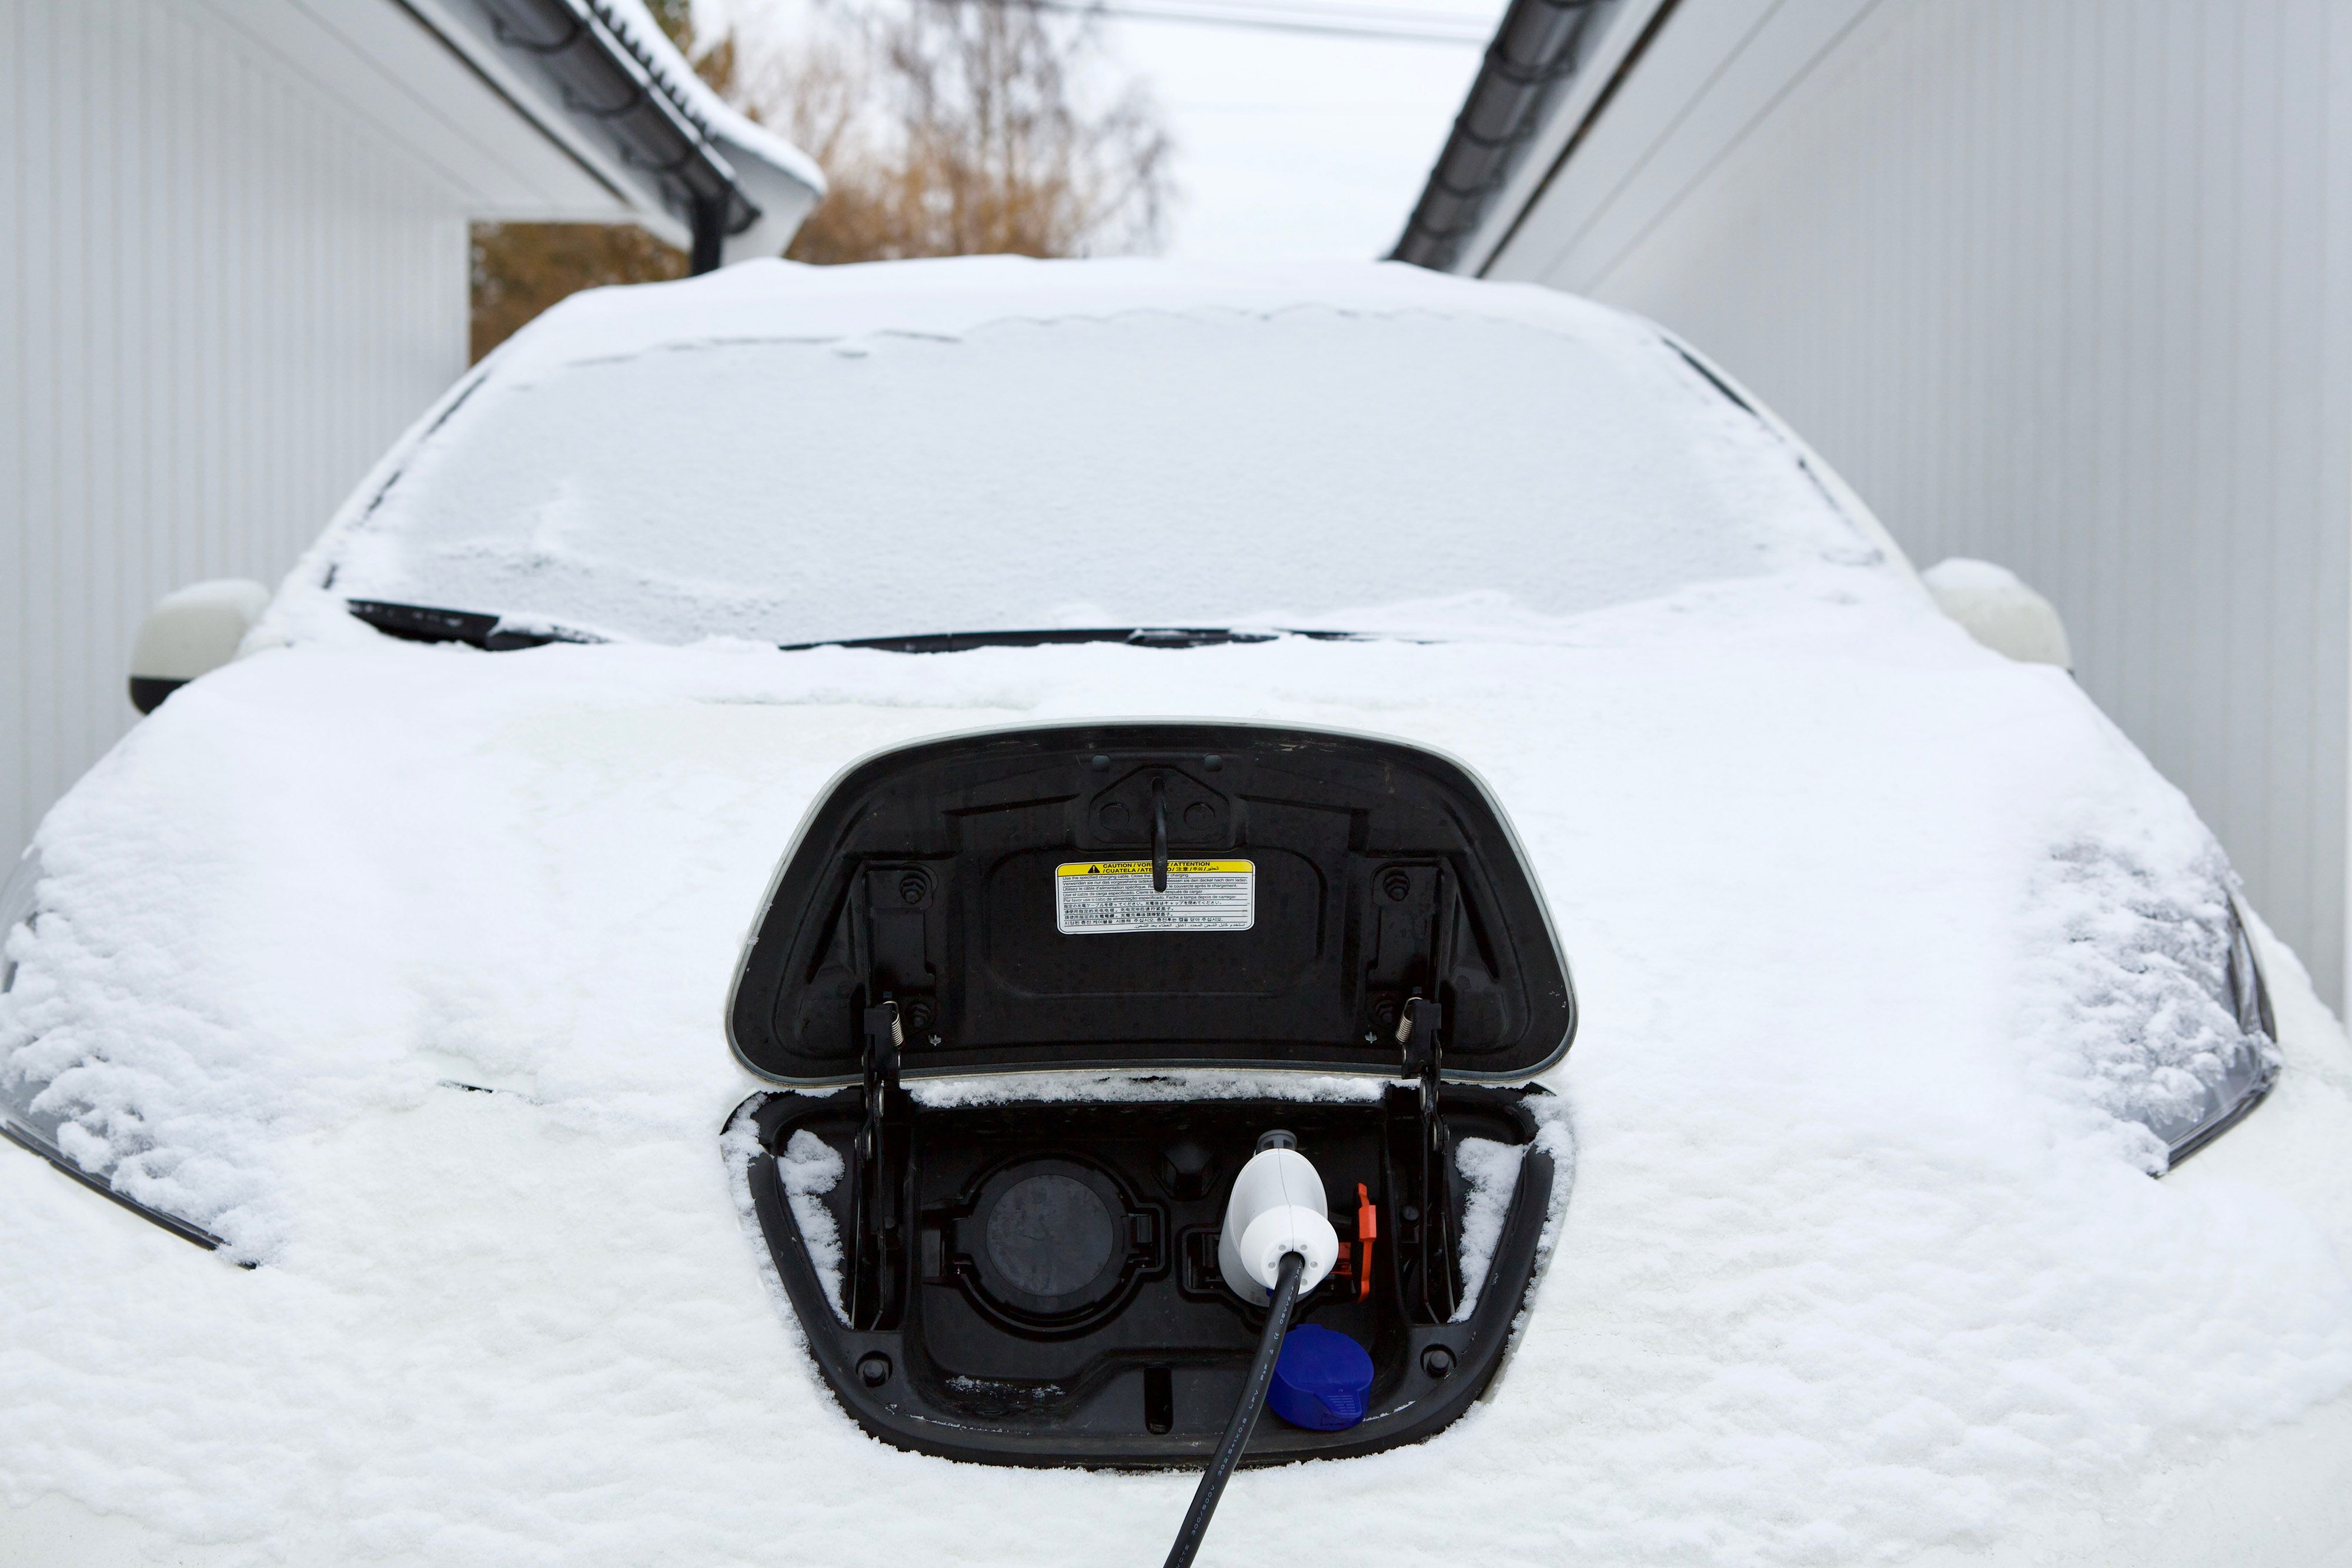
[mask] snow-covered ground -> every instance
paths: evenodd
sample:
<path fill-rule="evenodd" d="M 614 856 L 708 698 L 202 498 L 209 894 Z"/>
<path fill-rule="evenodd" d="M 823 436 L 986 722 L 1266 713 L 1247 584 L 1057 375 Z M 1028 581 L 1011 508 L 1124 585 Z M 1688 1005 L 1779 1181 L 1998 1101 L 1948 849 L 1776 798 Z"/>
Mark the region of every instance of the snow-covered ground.
<path fill-rule="evenodd" d="M 72 1125 L 68 1152 L 133 1196 L 215 1229 L 250 1271 L 176 1240 L 8 1149 L 0 1160 L 0 1542 L 26 1560 L 103 1561 L 168 1538 L 225 1561 L 675 1563 L 1156 1561 L 1184 1508 L 1191 1477 L 992 1469 L 912 1456 L 866 1438 L 818 1385 L 733 1197 L 720 1129 L 754 1084 L 727 1051 L 719 1019 L 746 922 L 814 793 L 854 756 L 940 730 L 1107 715 L 1229 716 L 1397 734 L 1461 757 L 1486 778 L 1523 838 L 1575 972 L 1583 1019 L 1575 1049 L 1551 1073 L 1575 1147 L 1566 1217 L 1496 1396 L 1432 1443 L 1243 1476 L 1226 1497 L 1204 1561 L 1253 1562 L 1295 1539 L 1365 1561 L 1835 1563 L 2086 1544 L 2084 1562 L 2311 1561 L 2339 1542 L 2352 1450 L 2352 1054 L 2283 948 L 2265 943 L 2286 1060 L 2272 1102 L 2171 1176 L 2140 1116 L 2230 1047 L 2214 989 L 2228 873 L 2189 807 L 2057 669 L 2012 664 L 1970 643 L 1769 438 L 1700 424 L 1692 449 L 1758 476 L 1759 506 L 1817 507 L 1784 556 L 1667 590 L 1551 609 L 1511 580 L 1383 619 L 1451 639 L 984 649 L 950 655 L 625 642 L 496 653 L 383 640 L 298 577 L 265 649 L 173 695 L 58 807 L 41 831 L 42 912 L 0 1010 L 0 1056 Z M 1362 546 L 1394 580 L 1405 605 L 1427 538 L 1392 531 Z M 1282 607 L 1288 581 L 1266 579 L 1244 607 Z"/>

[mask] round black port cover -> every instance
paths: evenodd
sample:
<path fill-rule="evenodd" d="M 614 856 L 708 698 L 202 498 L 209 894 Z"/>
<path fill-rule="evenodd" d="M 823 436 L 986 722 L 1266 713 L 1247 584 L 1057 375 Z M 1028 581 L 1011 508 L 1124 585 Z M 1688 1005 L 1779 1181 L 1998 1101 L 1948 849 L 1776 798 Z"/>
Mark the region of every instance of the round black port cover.
<path fill-rule="evenodd" d="M 1118 1291 L 1127 1259 L 1127 1207 L 1116 1186 L 1099 1172 L 1077 1162 L 1043 1158 L 1020 1161 L 999 1171 L 985 1183 L 973 1213 L 974 1262 L 983 1291 L 1000 1305 L 1018 1313 L 1049 1319 L 1088 1309 Z"/>

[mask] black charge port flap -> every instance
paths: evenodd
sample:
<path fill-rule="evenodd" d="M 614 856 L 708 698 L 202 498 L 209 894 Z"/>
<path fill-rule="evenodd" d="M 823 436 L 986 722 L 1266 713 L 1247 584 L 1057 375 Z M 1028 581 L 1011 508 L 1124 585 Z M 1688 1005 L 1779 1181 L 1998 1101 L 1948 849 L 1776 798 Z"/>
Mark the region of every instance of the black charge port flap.
<path fill-rule="evenodd" d="M 866 1007 L 896 1003 L 907 1077 L 1056 1069 L 1213 1067 L 1403 1073 L 1407 1002 L 1423 998 L 1443 1021 L 1441 1071 L 1453 1080 L 1524 1080 L 1559 1061 L 1574 1034 L 1575 1005 L 1566 965 L 1516 839 L 1484 785 L 1454 760 L 1401 742 L 1343 733 L 1234 724 L 1136 722 L 1008 730 L 926 741 L 870 757 L 845 772 L 814 807 L 773 880 L 728 1007 L 731 1044 L 762 1078 L 800 1086 L 859 1081 Z"/>

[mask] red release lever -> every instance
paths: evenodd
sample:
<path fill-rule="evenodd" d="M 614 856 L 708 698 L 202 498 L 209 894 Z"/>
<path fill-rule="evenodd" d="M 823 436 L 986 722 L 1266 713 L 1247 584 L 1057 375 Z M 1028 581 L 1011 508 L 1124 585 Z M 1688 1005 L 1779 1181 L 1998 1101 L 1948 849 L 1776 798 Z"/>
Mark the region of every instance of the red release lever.
<path fill-rule="evenodd" d="M 1357 1218 L 1358 1255 L 1355 1259 L 1359 1301 L 1368 1299 L 1370 1288 L 1372 1243 L 1377 1236 L 1377 1210 L 1371 1202 L 1367 1185 L 1359 1183 L 1359 1207 Z"/>

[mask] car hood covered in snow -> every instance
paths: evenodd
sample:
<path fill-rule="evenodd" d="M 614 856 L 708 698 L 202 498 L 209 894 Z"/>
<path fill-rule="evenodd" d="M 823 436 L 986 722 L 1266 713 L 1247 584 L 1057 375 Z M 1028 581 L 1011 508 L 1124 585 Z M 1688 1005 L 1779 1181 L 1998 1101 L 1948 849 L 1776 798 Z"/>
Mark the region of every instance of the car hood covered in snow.
<path fill-rule="evenodd" d="M 2149 933 L 2213 921 L 2225 868 L 2187 806 L 2060 674 L 1980 651 L 1888 572 L 1825 568 L 1685 592 L 1491 640 L 991 649 L 928 658 L 836 648 L 560 646 L 501 654 L 382 642 L 263 652 L 174 695 L 56 810 L 39 839 L 48 874 L 0 1026 L 14 1071 L 54 1077 L 72 1154 L 131 1195 L 212 1228 L 251 1271 L 205 1256 L 20 1158 L 4 1158 L 0 1468 L 14 1502 L 53 1492 L 191 1541 L 310 1561 L 416 1552 L 440 1561 L 1148 1561 L 1181 1512 L 1187 1477 L 991 1470 L 898 1453 L 863 1437 L 816 1383 L 747 1228 L 719 1134 L 753 1083 L 727 1051 L 719 1017 L 741 938 L 777 856 L 829 776 L 864 751 L 944 729 L 1117 713 L 1222 716 L 1382 731 L 1449 750 L 1483 773 L 1522 836 L 1577 972 L 1585 1019 L 1574 1054 L 1550 1074 L 1574 1137 L 1573 1195 L 1506 1376 L 1475 1414 L 1426 1446 L 1243 1477 L 1220 1523 L 1236 1543 L 1317 1516 L 1373 1559 L 1832 1562 L 1996 1542 L 2030 1512 L 2303 1414 L 2352 1383 L 2352 1297 L 2340 1260 L 2344 1214 L 2254 1182 L 2150 1180 L 2151 1139 L 2113 1111 L 2195 1030 L 2196 990 Z M 2207 1161 L 2299 1103 L 2345 1126 L 2342 1048 L 2329 1042 Z"/>
<path fill-rule="evenodd" d="M 2007 663 L 1946 622 L 1837 486 L 1640 325 L 1556 297 L 1364 267 L 1303 286 L 1108 266 L 1053 275 L 1008 264 L 814 275 L 772 266 L 565 305 L 453 394 L 360 490 L 236 663 L 173 695 L 53 811 L 36 841 L 46 871 L 0 1010 L 0 1094 L 34 1086 L 63 1154 L 102 1185 L 220 1237 L 210 1257 L 9 1150 L 0 1159 L 0 1556 L 115 1562 L 168 1542 L 177 1561 L 709 1563 L 1156 1562 L 1183 1510 L 1191 1477 L 974 1468 L 869 1440 L 824 1391 L 774 1285 L 721 1129 L 756 1084 L 728 1050 L 721 1016 L 743 937 L 779 856 L 828 779 L 863 753 L 940 731 L 1115 716 L 1217 717 L 1367 730 L 1451 752 L 1482 775 L 1521 838 L 1576 977 L 1581 1024 L 1555 1090 L 1564 1205 L 1505 1375 L 1474 1412 L 1425 1445 L 1242 1475 L 1223 1503 L 1212 1556 L 1310 1549 L 1370 1562 L 1823 1563 L 2063 1547 L 2085 1562 L 2308 1561 L 2351 1522 L 2352 1059 L 2288 953 L 2265 945 L 2285 1065 L 2249 1120 L 2170 1176 L 2146 1118 L 2200 1089 L 2228 1046 L 2229 870 L 2190 810 L 2058 669 Z M 731 517 L 762 582 L 651 577 L 612 593 L 609 568 L 671 560 L 609 491 L 534 490 L 531 454 L 594 462 L 529 417 L 555 369 L 608 353 L 667 368 L 732 321 L 806 369 L 816 342 L 909 361 L 968 333 L 1027 356 L 1039 316 L 1120 319 L 1061 339 L 1230 373 L 1187 334 L 1217 319 L 1276 322 L 1276 347 L 1339 354 L 1337 323 L 1402 314 L 1397 353 L 1452 353 L 1423 327 L 1454 311 L 1535 395 L 1548 375 L 1496 322 L 1620 354 L 1618 386 L 1681 410 L 1681 446 L 1612 467 L 1608 398 L 1561 392 L 1588 423 L 1536 423 L 1552 459 L 1444 496 L 1412 476 L 1303 518 L 1219 467 L 1297 455 L 1257 442 L 1189 455 L 1218 486 L 1221 550 L 1320 538 L 1319 555 L 1224 580 L 1185 567 L 1197 612 L 1380 634 L 1194 647 L 1003 646 L 935 656 L 767 643 L 1003 625 L 856 582 L 837 627 L 791 636 L 793 549 Z M 966 520 L 1004 531 L 950 550 L 963 603 L 1060 603 L 1045 551 L 1129 513 L 1023 511 L 1011 489 Z M 393 642 L 350 618 L 342 594 L 572 621 L 625 641 L 499 653 Z M 690 371 L 631 416 L 665 463 L 717 473 Z M 1085 559 L 1099 604 L 1151 583 L 1164 527 Z M 1683 528 L 1685 507 L 1715 507 L 1737 549 L 1686 533 L 1663 582 L 1640 539 Z M 1464 533 L 1523 541 L 1465 576 L 1438 569 Z M 1411 418 L 1307 453 L 1327 472 Z M 888 520 L 823 517 L 838 549 Z M 1026 1093 L 1118 1092 L 1062 1079 Z"/>

